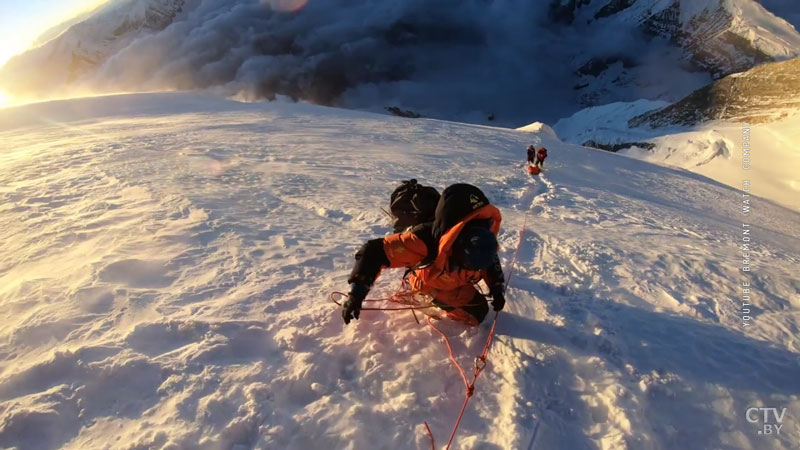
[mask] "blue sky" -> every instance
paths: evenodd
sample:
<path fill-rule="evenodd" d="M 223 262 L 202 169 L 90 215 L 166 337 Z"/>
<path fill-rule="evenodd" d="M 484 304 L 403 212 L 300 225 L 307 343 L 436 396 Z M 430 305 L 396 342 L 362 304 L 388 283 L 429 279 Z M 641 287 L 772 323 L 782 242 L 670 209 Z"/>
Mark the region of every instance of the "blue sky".
<path fill-rule="evenodd" d="M 108 0 L 0 0 L 0 66 L 12 56 L 25 50 L 41 33 L 54 26 L 73 17 L 81 12 L 105 2 Z"/>

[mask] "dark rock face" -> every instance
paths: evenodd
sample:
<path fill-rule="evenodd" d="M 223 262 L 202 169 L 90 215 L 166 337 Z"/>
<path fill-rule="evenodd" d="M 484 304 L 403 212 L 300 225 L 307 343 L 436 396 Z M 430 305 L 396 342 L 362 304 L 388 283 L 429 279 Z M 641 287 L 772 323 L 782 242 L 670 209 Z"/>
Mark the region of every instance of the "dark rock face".
<path fill-rule="evenodd" d="M 696 91 L 682 100 L 665 108 L 635 117 L 629 121 L 629 126 L 636 127 L 647 125 L 654 128 L 675 125 L 690 126 L 713 120 L 735 120 L 753 123 L 758 123 L 777 120 L 788 115 L 790 109 L 800 109 L 800 57 L 791 60 L 759 66 L 744 73 L 728 76 Z"/>
<path fill-rule="evenodd" d="M 613 15 L 633 5 L 637 0 L 611 0 L 608 4 L 603 7 L 594 15 L 595 19 L 599 19 Z"/>
<path fill-rule="evenodd" d="M 735 17 L 727 10 L 721 7 L 713 11 L 706 11 L 702 14 L 693 18 L 685 27 L 685 31 L 675 33 L 672 37 L 677 44 L 688 51 L 691 61 L 696 67 L 709 72 L 716 78 L 730 74 L 740 72 L 766 62 L 776 61 L 775 59 L 761 51 L 745 38 L 735 33 L 731 29 Z"/>
<path fill-rule="evenodd" d="M 392 106 L 384 108 L 393 115 L 395 116 L 407 118 L 419 118 L 423 117 L 423 116 L 413 111 L 408 110 L 404 110 L 396 106 Z"/>
<path fill-rule="evenodd" d="M 582 143 L 581 145 L 587 147 L 595 148 L 608 151 L 614 153 L 624 149 L 628 149 L 632 147 L 640 147 L 651 151 L 656 145 L 649 142 L 627 142 L 610 144 L 598 142 L 593 140 L 589 140 Z"/>
<path fill-rule="evenodd" d="M 550 19 L 558 23 L 571 24 L 575 19 L 576 13 L 582 6 L 589 5 L 593 0 L 553 0 L 550 5 L 549 12 Z"/>
<path fill-rule="evenodd" d="M 729 30 L 735 18 L 729 11 L 721 7 L 712 11 L 706 10 L 701 14 L 692 18 L 688 23 L 682 23 L 680 16 L 680 2 L 676 0 L 670 7 L 652 16 L 643 22 L 643 29 L 648 35 L 665 37 L 686 51 L 686 58 L 695 69 L 709 72 L 716 78 L 743 71 L 762 63 L 774 61 L 774 58 L 764 53 L 743 37 Z"/>
<path fill-rule="evenodd" d="M 593 58 L 579 68 L 577 72 L 582 75 L 598 76 L 605 71 L 612 65 L 620 61 L 625 69 L 635 67 L 635 63 L 631 59 L 624 56 L 620 56 L 618 57 L 613 57 Z"/>
<path fill-rule="evenodd" d="M 747 32 L 735 26 L 737 19 L 730 5 L 720 0 L 706 1 L 706 7 L 691 14 L 681 12 L 682 3 L 693 5 L 704 0 L 674 0 L 665 8 L 662 2 L 654 0 L 557 0 L 551 3 L 551 16 L 566 23 L 582 24 L 584 18 L 587 23 L 615 21 L 622 26 L 635 25 L 646 37 L 663 39 L 682 49 L 684 62 L 689 70 L 706 72 L 716 79 L 730 74 L 744 71 L 761 64 L 778 60 L 778 55 L 767 54 L 747 38 Z M 598 76 L 604 69 L 598 67 L 596 57 L 579 69 L 577 74 Z M 794 49 L 793 57 L 800 55 L 800 49 Z"/>
<path fill-rule="evenodd" d="M 679 2 L 673 2 L 670 6 L 659 12 L 649 17 L 642 22 L 642 28 L 645 33 L 650 36 L 663 36 L 670 37 L 678 35 L 681 31 L 680 10 L 680 6 Z"/>

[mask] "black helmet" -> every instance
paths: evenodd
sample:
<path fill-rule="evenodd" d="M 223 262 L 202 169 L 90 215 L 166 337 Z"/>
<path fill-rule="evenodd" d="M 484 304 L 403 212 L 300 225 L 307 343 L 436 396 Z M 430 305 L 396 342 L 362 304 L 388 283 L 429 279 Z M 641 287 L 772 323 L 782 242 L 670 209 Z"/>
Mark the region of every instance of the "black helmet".
<path fill-rule="evenodd" d="M 456 240 L 453 249 L 453 254 L 454 262 L 459 266 L 465 269 L 472 270 L 481 270 L 489 267 L 492 263 L 497 252 L 498 244 L 496 237 L 489 229 L 479 226 L 472 226 L 463 229 Z"/>

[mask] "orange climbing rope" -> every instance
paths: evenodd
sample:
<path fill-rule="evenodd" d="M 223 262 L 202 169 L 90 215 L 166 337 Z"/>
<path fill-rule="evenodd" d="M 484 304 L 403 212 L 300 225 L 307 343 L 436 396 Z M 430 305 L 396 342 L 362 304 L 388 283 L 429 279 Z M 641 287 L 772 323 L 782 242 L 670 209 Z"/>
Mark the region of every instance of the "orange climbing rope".
<path fill-rule="evenodd" d="M 475 390 L 475 383 L 479 375 L 485 367 L 488 357 L 488 353 L 495 334 L 499 311 L 495 311 L 494 320 L 482 353 L 474 359 L 474 371 L 472 381 L 468 382 L 464 371 L 460 364 L 456 361 L 449 338 L 439 329 L 432 323 L 429 316 L 427 321 L 428 325 L 441 335 L 444 341 L 448 351 L 450 360 L 458 370 L 465 386 L 465 398 L 447 444 L 446 450 L 450 448 L 463 416 L 470 399 L 473 395 Z M 523 226 L 519 234 L 519 241 L 506 280 L 506 290 L 508 289 L 521 246 L 523 237 L 527 227 L 528 215 L 526 215 Z M 424 422 L 429 436 L 431 440 L 431 447 L 435 449 L 434 439 L 433 435 L 427 422 Z"/>

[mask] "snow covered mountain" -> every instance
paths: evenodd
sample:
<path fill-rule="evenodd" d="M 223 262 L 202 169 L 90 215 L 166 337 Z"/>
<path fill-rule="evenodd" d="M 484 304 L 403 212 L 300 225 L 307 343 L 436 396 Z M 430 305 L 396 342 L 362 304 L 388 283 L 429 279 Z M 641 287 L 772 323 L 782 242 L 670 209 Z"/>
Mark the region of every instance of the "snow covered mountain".
<path fill-rule="evenodd" d="M 552 123 L 588 105 L 643 99 L 676 101 L 720 76 L 750 68 L 758 64 L 800 55 L 800 35 L 792 26 L 751 0 L 563 0 L 554 2 L 500 1 L 374 1 L 365 3 L 337 0 L 323 2 L 226 0 L 116 0 L 49 43 L 16 58 L 0 69 L 0 89 L 17 98 L 47 98 L 93 92 L 209 89 L 244 100 L 272 98 L 280 94 L 317 103 L 379 112 L 391 107 L 430 117 L 479 123 L 518 126 L 536 120 Z"/>
<path fill-rule="evenodd" d="M 93 86 L 81 85 L 82 81 L 96 73 L 107 60 L 139 39 L 144 38 L 162 30 L 172 23 L 183 8 L 185 0 L 112 0 L 46 43 L 12 59 L 0 69 L 3 88 L 19 96 L 30 96 L 38 98 L 58 97 L 92 91 Z M 131 65 L 136 65 L 137 61 L 127 61 Z"/>
<path fill-rule="evenodd" d="M 563 0 L 555 0 L 551 7 L 553 16 L 569 23 L 590 24 L 594 21 L 608 21 L 638 25 L 648 35 L 668 39 L 682 48 L 686 53 L 686 59 L 699 68 L 710 71 L 714 76 L 721 76 L 746 70 L 761 63 L 790 58 L 800 54 L 800 37 L 791 24 L 769 12 L 756 2 L 748 0 Z"/>
<path fill-rule="evenodd" d="M 631 119 L 629 123 L 631 127 L 647 126 L 655 128 L 679 125 L 692 126 L 713 120 L 736 121 L 754 123 L 771 122 L 800 113 L 800 57 L 787 61 L 762 65 L 743 73 L 732 75 L 717 81 L 693 93 L 680 101 L 659 110 L 651 111 Z"/>
<path fill-rule="evenodd" d="M 647 46 L 629 45 L 607 50 L 605 56 L 586 55 L 590 58 L 577 70 L 582 77 L 577 87 L 588 92 L 583 97 L 585 104 L 594 105 L 624 100 L 615 90 L 633 85 L 650 91 L 665 80 L 654 72 L 659 69 L 651 61 L 644 65 L 637 52 L 655 53 L 654 58 L 663 59 L 662 67 L 682 66 L 688 70 L 708 73 L 714 78 L 747 70 L 759 64 L 800 56 L 800 36 L 792 25 L 771 13 L 753 0 L 556 0 L 551 4 L 551 15 L 557 20 L 571 24 L 581 33 L 588 33 L 602 40 L 603 33 L 597 33 L 598 28 L 624 28 L 633 26 L 642 34 L 641 38 L 654 41 Z M 663 40 L 680 49 L 677 54 L 666 49 L 658 50 L 658 42 Z M 669 95 L 679 93 L 672 89 L 659 96 L 647 95 L 649 99 L 676 100 Z M 677 73 L 673 67 L 669 73 Z"/>
<path fill-rule="evenodd" d="M 559 450 L 606 449 L 794 449 L 800 441 L 800 357 L 799 214 L 757 196 L 750 197 L 751 215 L 742 214 L 742 192 L 698 175 L 560 142 L 545 125 L 527 132 L 422 119 L 413 120 L 295 103 L 238 103 L 185 94 L 152 94 L 69 100 L 0 110 L 0 315 L 0 447 L 38 450 L 159 448 L 360 449 L 430 448 L 422 421 L 428 421 L 441 449 L 460 408 L 465 391 L 438 335 L 407 313 L 368 312 L 346 328 L 327 294 L 343 289 L 358 245 L 391 230 L 381 208 L 398 181 L 412 177 L 441 189 L 455 181 L 477 184 L 502 211 L 501 258 L 507 272 L 517 248 L 519 253 L 489 360 L 452 448 Z M 474 330 L 442 321 L 459 361 L 468 368 L 485 343 L 488 323 Z M 748 422 L 747 410 L 756 407 L 786 409 L 781 434 L 762 435 L 762 423 Z M 521 167 L 528 143 L 547 145 L 551 152 L 544 173 L 534 180 Z M 392 294 L 403 271 L 384 271 L 373 295 Z M 742 236 L 749 238 L 751 272 L 742 272 Z M 749 305 L 743 304 L 743 282 L 750 283 Z"/>
<path fill-rule="evenodd" d="M 800 137 L 800 57 L 792 60 L 762 65 L 744 73 L 731 75 L 702 88 L 674 104 L 642 100 L 637 102 L 618 103 L 585 109 L 568 118 L 560 120 L 554 127 L 559 137 L 565 141 L 618 152 L 622 154 L 699 173 L 734 187 L 740 187 L 743 179 L 750 179 L 758 189 L 758 194 L 800 211 L 800 185 L 796 171 L 800 164 L 800 154 L 797 150 Z M 753 149 L 751 170 L 743 171 L 743 128 L 752 129 Z"/>

